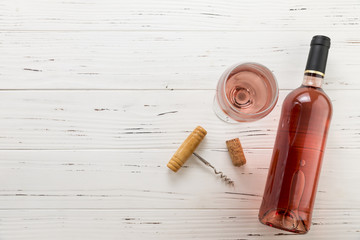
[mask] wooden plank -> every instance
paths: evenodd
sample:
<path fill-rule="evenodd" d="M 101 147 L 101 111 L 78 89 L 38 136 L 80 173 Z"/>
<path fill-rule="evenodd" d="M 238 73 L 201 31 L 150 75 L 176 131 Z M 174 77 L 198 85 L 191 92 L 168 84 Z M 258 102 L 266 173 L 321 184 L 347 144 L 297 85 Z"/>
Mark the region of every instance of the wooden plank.
<path fill-rule="evenodd" d="M 278 104 L 275 108 L 266 118 L 252 123 L 228 124 L 219 120 L 213 112 L 212 105 L 215 92 L 211 90 L 181 91 L 155 91 L 5 91 L 0 94 L 0 149 L 133 149 L 168 148 L 175 149 L 197 125 L 202 125 L 209 132 L 201 147 L 207 149 L 225 149 L 225 140 L 236 137 L 240 138 L 245 149 L 254 148 L 272 148 L 279 119 L 280 105 L 288 91 L 281 91 Z M 358 124 L 360 111 L 356 104 L 351 104 L 359 98 L 358 91 L 344 90 L 327 90 L 333 102 L 334 112 L 328 142 L 328 148 L 360 148 L 360 132 Z"/>
<path fill-rule="evenodd" d="M 53 210 L 49 211 L 33 210 L 18 210 L 16 211 L 1 211 L 1 226 L 0 233 L 3 239 L 50 239 L 89 239 L 170 239 L 187 239 L 191 238 L 202 239 L 287 239 L 305 239 L 303 235 L 296 235 L 265 226 L 257 222 L 257 210 L 139 210 L 135 211 L 127 210 L 94 211 L 90 210 L 81 211 L 75 210 Z M 315 212 L 311 229 L 305 238 L 312 239 L 343 239 L 354 240 L 360 237 L 360 210 L 348 211 L 339 210 L 335 211 L 322 210 Z"/>
<path fill-rule="evenodd" d="M 309 48 L 310 38 L 318 32 L 278 32 L 264 32 L 113 32 L 0 32 L 2 53 L 0 59 L 0 81 L 2 89 L 215 89 L 219 77 L 226 68 L 238 62 L 250 61 L 259 62 L 269 67 L 274 73 L 278 80 L 281 89 L 293 89 L 300 86 Z M 351 32 L 329 33 L 332 41 L 325 82 L 325 89 L 360 89 L 360 83 L 355 76 L 360 65 L 360 35 L 359 31 Z"/>
<path fill-rule="evenodd" d="M 287 1 L 276 1 L 266 2 L 259 0 L 238 1 L 234 0 L 225 1 L 194 1 L 188 0 L 175 2 L 158 0 L 146 1 L 139 0 L 129 1 L 106 0 L 78 1 L 72 1 L 54 0 L 50 2 L 45 0 L 2 1 L 1 6 L 1 30 L 7 29 L 30 30 L 141 30 L 200 30 L 271 31 L 281 29 L 292 31 L 306 31 L 313 30 L 330 31 L 335 30 L 352 31 L 359 26 L 359 1 L 355 0 L 331 1 L 322 0 L 318 1 L 305 0 Z"/>
<path fill-rule="evenodd" d="M 260 205 L 271 156 L 272 150 L 261 150 L 255 149 L 245 151 L 247 158 L 247 164 L 239 168 L 234 167 L 226 151 L 212 150 L 198 150 L 197 152 L 235 181 L 235 187 L 228 186 L 208 168 L 193 157 L 189 159 L 183 168 L 176 173 L 172 172 L 165 166 L 175 150 L 114 150 L 92 151 L 0 151 L 0 180 L 2 184 L 0 188 L 0 203 L 1 209 L 13 209 L 26 208 L 47 209 L 51 208 L 66 209 L 83 208 L 112 209 L 136 209 L 140 208 L 163 209 L 195 208 L 240 209 L 258 209 Z M 328 149 L 325 156 L 315 205 L 316 209 L 360 209 L 360 190 L 355 184 L 360 181 L 360 172 L 358 164 L 359 149 Z"/>

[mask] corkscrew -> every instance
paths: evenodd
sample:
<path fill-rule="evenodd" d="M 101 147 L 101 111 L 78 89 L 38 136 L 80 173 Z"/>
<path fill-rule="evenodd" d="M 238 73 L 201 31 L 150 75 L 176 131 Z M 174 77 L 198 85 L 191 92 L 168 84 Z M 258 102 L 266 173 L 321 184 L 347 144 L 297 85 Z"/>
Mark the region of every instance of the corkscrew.
<path fill-rule="evenodd" d="M 185 139 L 185 140 L 175 153 L 170 160 L 167 165 L 167 167 L 171 169 L 172 171 L 177 172 L 191 155 L 195 156 L 202 162 L 207 166 L 213 169 L 215 174 L 220 176 L 220 178 L 224 180 L 227 183 L 233 186 L 234 186 L 234 181 L 233 181 L 223 173 L 224 172 L 219 171 L 207 161 L 199 155 L 198 154 L 194 152 L 197 147 L 204 138 L 207 133 L 207 131 L 203 128 L 199 126 Z"/>
<path fill-rule="evenodd" d="M 220 175 L 220 179 L 221 178 L 226 182 L 231 185 L 234 186 L 234 181 L 233 181 L 226 175 L 221 171 L 219 171 L 207 161 L 199 155 L 198 154 L 194 152 L 193 155 L 194 155 L 207 166 L 213 169 L 215 174 L 218 175 Z"/>

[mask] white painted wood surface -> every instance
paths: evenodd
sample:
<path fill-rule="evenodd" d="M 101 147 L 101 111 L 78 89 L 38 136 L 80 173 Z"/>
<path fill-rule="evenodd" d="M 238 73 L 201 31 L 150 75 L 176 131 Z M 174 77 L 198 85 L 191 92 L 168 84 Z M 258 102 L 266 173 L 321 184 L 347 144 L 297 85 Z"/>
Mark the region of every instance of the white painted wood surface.
<path fill-rule="evenodd" d="M 0 239 L 223 239 L 290 239 L 288 233 L 266 227 L 257 222 L 257 216 L 270 159 L 282 101 L 288 92 L 300 84 L 312 34 L 328 34 L 332 40 L 324 88 L 333 102 L 334 113 L 316 200 L 312 230 L 305 236 L 290 236 L 295 239 L 360 239 L 360 188 L 356 185 L 360 180 L 360 121 L 360 82 L 358 78 L 360 63 L 360 2 L 356 0 L 332 1 L 249 1 L 183 1 L 51 0 L 5 0 L 0 2 L 0 191 Z M 278 104 L 271 114 L 258 122 L 229 125 L 220 121 L 212 112 L 212 102 L 217 79 L 228 66 L 242 61 L 256 61 L 268 66 L 276 75 L 281 90 Z M 167 161 L 186 136 L 197 125 L 203 125 L 209 133 L 197 152 L 235 180 L 235 188 L 225 185 L 211 171 L 192 157 L 176 175 L 166 168 Z M 225 140 L 240 136 L 249 163 L 241 168 L 233 168 L 225 148 Z"/>
<path fill-rule="evenodd" d="M 21 151 L 1 150 L 1 172 L 0 181 L 7 183 L 2 188 L 0 199 L 1 209 L 20 209 L 24 208 L 47 209 L 51 208 L 66 209 L 72 208 L 87 209 L 91 208 L 100 209 L 135 209 L 139 208 L 160 209 L 204 209 L 259 209 L 272 149 L 255 149 L 245 150 L 249 162 L 243 168 L 234 168 L 225 149 L 202 149 L 197 152 L 208 159 L 217 167 L 223 171 L 236 182 L 235 187 L 230 187 L 220 181 L 209 168 L 205 168 L 196 158 L 190 158 L 183 168 L 176 174 L 167 170 L 166 162 L 173 154 L 174 149 L 158 149 L 132 150 L 25 150 Z M 317 196 L 316 209 L 345 209 L 350 210 L 360 208 L 359 196 L 360 190 L 355 184 L 360 181 L 360 170 L 356 168 L 360 149 L 327 149 Z M 339 159 L 344 159 L 342 165 L 338 163 Z"/>
<path fill-rule="evenodd" d="M 91 0 L 87 1 L 75 0 L 52 0 L 49 4 L 48 0 L 19 0 L 2 2 L 2 30 L 102 30 L 126 30 L 130 31 L 149 30 L 194 30 L 211 31 L 215 30 L 248 31 L 272 31 L 278 29 L 292 31 L 301 30 L 305 31 L 314 30 L 343 30 L 352 32 L 359 24 L 359 4 L 358 0 L 326 1 L 299 0 L 291 1 L 263 1 L 259 0 L 247 1 L 228 0 L 223 2 L 213 1 L 196 1 L 186 0 L 177 2 L 160 0 L 145 1 L 141 0 L 126 1 L 106 0 Z"/>
<path fill-rule="evenodd" d="M 140 210 L 38 210 L 1 211 L 2 239 L 13 238 L 16 233 L 16 239 L 137 239 L 167 239 L 171 238 L 184 239 L 281 239 L 339 239 L 339 236 L 346 236 L 342 239 L 358 239 L 359 232 L 360 216 L 358 211 L 338 210 L 315 210 L 312 229 L 307 235 L 290 236 L 290 233 L 278 230 L 259 224 L 256 210 L 243 210 L 233 209 L 229 210 L 219 209 L 212 209 L 194 210 L 190 209 L 160 210 L 142 209 Z"/>
<path fill-rule="evenodd" d="M 212 111 L 212 106 L 215 90 L 181 90 L 165 91 L 161 90 L 95 91 L 5 91 L 0 94 L 0 121 L 0 149 L 149 149 L 167 148 L 176 149 L 193 129 L 198 125 L 202 125 L 209 133 L 200 147 L 208 149 L 225 149 L 225 140 L 240 136 L 244 148 L 259 149 L 269 149 L 273 147 L 280 111 L 280 105 L 289 90 L 281 90 L 278 104 L 272 112 L 265 118 L 255 122 L 243 124 L 226 124 L 220 121 Z M 360 130 L 358 125 L 360 117 L 360 108 L 351 102 L 358 97 L 359 90 L 327 90 L 332 101 L 334 110 L 332 123 L 328 141 L 328 148 L 358 148 L 360 144 Z"/>
<path fill-rule="evenodd" d="M 158 31 L 137 31 L 133 32 L 123 31 L 85 31 L 66 32 L 62 31 L 0 32 L 0 36 L 2 40 L 2 55 L 0 59 L 1 80 L 2 88 L 9 89 L 215 89 L 218 78 L 226 68 L 237 62 L 250 61 L 260 62 L 267 66 L 275 73 L 281 89 L 292 89 L 297 88 L 302 77 L 309 49 L 309 40 L 317 31 L 306 32 L 302 31 L 294 32 L 276 30 L 271 32 L 265 31 L 228 32 L 196 31 L 185 32 L 181 31 L 170 32 Z M 333 37 L 331 52 L 327 69 L 327 76 L 325 84 L 325 89 L 360 89 L 360 81 L 355 77 L 360 66 L 359 54 L 360 42 L 360 31 L 350 32 L 339 32 L 323 31 Z"/>

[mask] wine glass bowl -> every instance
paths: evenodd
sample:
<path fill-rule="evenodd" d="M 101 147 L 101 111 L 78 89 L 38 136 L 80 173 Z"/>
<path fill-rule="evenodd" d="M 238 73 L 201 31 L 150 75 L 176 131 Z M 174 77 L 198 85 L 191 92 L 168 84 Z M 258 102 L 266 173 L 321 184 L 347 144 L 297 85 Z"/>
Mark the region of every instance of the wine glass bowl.
<path fill-rule="evenodd" d="M 230 123 L 254 121 L 262 118 L 269 114 L 276 104 L 278 99 L 279 91 L 276 79 L 270 70 L 264 66 L 258 63 L 248 62 L 249 63 L 236 64 L 226 70 L 220 77 L 217 87 L 214 102 L 214 110 L 217 116 L 222 120 Z"/>

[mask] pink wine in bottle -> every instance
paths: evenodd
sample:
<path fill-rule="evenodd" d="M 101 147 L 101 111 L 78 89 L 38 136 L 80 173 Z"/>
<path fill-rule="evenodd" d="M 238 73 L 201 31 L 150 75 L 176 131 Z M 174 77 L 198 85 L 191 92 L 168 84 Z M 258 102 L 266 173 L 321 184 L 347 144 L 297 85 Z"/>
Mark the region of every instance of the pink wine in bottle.
<path fill-rule="evenodd" d="M 259 219 L 261 223 L 277 228 L 297 233 L 307 233 L 310 228 L 313 208 L 327 136 L 332 114 L 332 104 L 328 97 L 324 92 L 321 87 L 323 81 L 328 53 L 330 46 L 330 39 L 325 36 L 314 36 L 312 40 L 303 82 L 301 86 L 288 94 L 283 103 L 281 115 L 266 184 L 262 202 L 259 213 Z"/>

